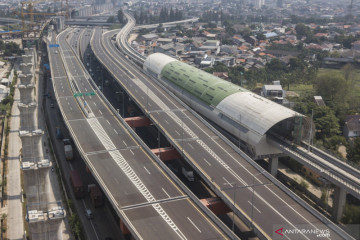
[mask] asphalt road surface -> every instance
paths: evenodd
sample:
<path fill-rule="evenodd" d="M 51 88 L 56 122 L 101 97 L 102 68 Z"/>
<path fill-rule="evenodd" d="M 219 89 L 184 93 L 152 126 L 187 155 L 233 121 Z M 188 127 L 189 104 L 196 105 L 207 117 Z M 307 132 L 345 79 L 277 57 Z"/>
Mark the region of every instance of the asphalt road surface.
<path fill-rule="evenodd" d="M 276 185 L 263 185 L 271 182 L 241 155 L 220 138 L 219 136 L 187 110 L 177 101 L 144 74 L 126 58 L 120 54 L 111 39 L 116 30 L 102 34 L 101 29 L 96 29 L 91 40 L 91 46 L 96 56 L 112 74 L 128 93 L 167 137 L 169 141 L 182 153 L 184 157 L 198 169 L 212 185 L 213 189 L 221 189 L 223 194 L 231 203 L 235 200 L 238 211 L 254 224 L 256 228 L 261 230 L 262 234 L 269 238 L 275 238 L 275 231 L 282 226 L 289 229 L 297 228 L 302 226 L 308 229 L 329 229 L 331 239 L 343 239 L 333 231 L 319 219 L 313 215 Z M 310 235 L 300 233 L 295 235 L 283 235 L 290 239 L 312 239 Z M 234 193 L 233 188 L 238 188 Z"/>
<path fill-rule="evenodd" d="M 75 91 L 83 93 L 96 92 L 88 82 L 87 76 L 66 40 L 67 32 L 63 32 L 58 37 L 59 49 L 57 54 L 55 49 L 49 47 L 49 53 L 52 72 L 52 77 L 54 88 L 64 120 L 68 123 L 69 130 L 79 150 L 84 157 L 87 164 L 119 214 L 121 219 L 125 220 L 130 231 L 142 239 L 225 239 L 224 235 L 193 203 L 158 166 L 138 143 L 131 136 L 97 95 L 82 97 L 77 100 L 73 97 L 72 87 L 78 89 Z M 65 74 L 69 74 L 70 82 Z M 63 57 L 64 65 L 62 61 L 61 56 Z"/>

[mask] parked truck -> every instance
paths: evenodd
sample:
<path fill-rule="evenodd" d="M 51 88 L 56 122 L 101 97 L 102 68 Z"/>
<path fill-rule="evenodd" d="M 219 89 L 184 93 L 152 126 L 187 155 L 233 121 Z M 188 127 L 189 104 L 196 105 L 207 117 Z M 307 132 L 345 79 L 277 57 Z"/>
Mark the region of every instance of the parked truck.
<path fill-rule="evenodd" d="M 77 171 L 76 170 L 72 170 L 71 172 L 70 170 L 70 178 L 72 187 L 76 198 L 83 198 L 85 195 L 85 189 L 82 181 Z"/>
<path fill-rule="evenodd" d="M 192 170 L 188 170 L 184 167 L 182 167 L 182 171 L 183 175 L 187 178 L 188 181 L 193 182 L 194 180 L 194 174 Z"/>
<path fill-rule="evenodd" d="M 56 127 L 56 138 L 58 139 L 62 139 L 63 137 L 61 130 L 61 128 L 60 127 Z"/>
<path fill-rule="evenodd" d="M 63 139 L 63 140 L 65 155 L 66 160 L 69 161 L 73 160 L 73 151 L 70 139 Z"/>
<path fill-rule="evenodd" d="M 104 203 L 103 199 L 103 195 L 100 188 L 94 184 L 90 184 L 89 186 L 88 184 L 88 192 L 90 193 L 90 197 L 93 204 L 95 208 L 98 207 L 102 206 Z"/>

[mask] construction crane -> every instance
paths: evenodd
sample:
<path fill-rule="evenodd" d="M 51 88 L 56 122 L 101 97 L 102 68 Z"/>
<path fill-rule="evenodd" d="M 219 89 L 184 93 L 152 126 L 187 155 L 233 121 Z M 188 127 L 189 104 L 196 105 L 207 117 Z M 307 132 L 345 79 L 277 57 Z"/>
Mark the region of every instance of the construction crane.
<path fill-rule="evenodd" d="M 62 7 L 60 12 L 49 13 L 39 12 L 34 12 L 34 4 L 39 3 L 45 1 L 43 0 L 39 0 L 37 1 L 25 1 L 21 2 L 21 9 L 22 27 L 22 31 L 25 32 L 30 32 L 28 31 L 34 32 L 35 21 L 34 20 L 34 16 L 64 16 L 68 17 L 69 16 L 68 11 L 68 0 L 66 0 L 66 10 L 64 13 Z M 28 26 L 27 28 L 25 21 L 25 18 L 26 14 L 30 16 L 30 22 Z M 54 0 L 54 11 L 55 9 L 56 0 Z M 25 10 L 25 6 L 27 6 L 27 12 L 23 11 Z M 63 5 L 62 0 L 61 1 L 61 5 Z"/>

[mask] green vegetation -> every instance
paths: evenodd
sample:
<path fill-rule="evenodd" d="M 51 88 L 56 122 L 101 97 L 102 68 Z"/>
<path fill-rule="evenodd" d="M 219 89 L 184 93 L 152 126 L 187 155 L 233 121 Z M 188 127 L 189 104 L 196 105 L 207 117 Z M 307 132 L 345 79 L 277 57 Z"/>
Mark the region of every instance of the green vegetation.
<path fill-rule="evenodd" d="M 345 224 L 360 224 L 360 206 L 356 205 L 349 204 L 347 203 L 344 208 L 344 216 L 341 221 Z"/>
<path fill-rule="evenodd" d="M 18 44 L 14 42 L 5 42 L 1 40 L 0 41 L 0 51 L 2 51 L 5 53 L 2 55 L 6 56 L 19 55 L 23 52 L 22 51 L 20 48 L 19 44 Z"/>
<path fill-rule="evenodd" d="M 116 20 L 114 16 L 110 16 L 107 20 L 107 23 L 115 23 L 116 21 Z"/>
<path fill-rule="evenodd" d="M 83 229 L 78 215 L 73 202 L 74 201 L 70 200 L 68 202 L 68 206 L 72 213 L 70 217 L 69 218 L 69 222 L 71 229 L 72 230 L 74 234 L 77 239 L 84 239 Z"/>
<path fill-rule="evenodd" d="M 347 158 L 348 160 L 353 162 L 357 164 L 360 164 L 360 138 L 356 138 L 352 143 L 350 143 L 348 148 L 347 149 Z"/>

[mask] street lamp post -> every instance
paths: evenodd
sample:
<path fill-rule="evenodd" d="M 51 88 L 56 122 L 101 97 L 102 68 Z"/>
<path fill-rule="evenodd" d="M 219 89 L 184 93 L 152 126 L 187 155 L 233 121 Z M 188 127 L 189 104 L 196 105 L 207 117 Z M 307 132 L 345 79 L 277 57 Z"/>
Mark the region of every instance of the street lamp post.
<path fill-rule="evenodd" d="M 122 96 L 122 117 L 125 117 L 124 112 L 125 105 L 124 100 L 124 92 L 123 91 L 119 91 L 114 93 L 119 94 L 119 92 Z"/>
<path fill-rule="evenodd" d="M 253 228 L 253 216 L 254 204 L 253 200 L 254 202 L 255 186 L 255 176 L 262 174 L 266 171 L 264 169 L 263 171 L 253 175 L 252 180 L 252 203 L 251 218 L 251 225 Z"/>
<path fill-rule="evenodd" d="M 225 185 L 230 185 L 230 187 L 221 189 L 222 191 L 225 190 L 230 190 L 230 189 L 234 191 L 233 198 L 233 209 L 232 230 L 234 233 L 234 227 L 235 225 L 234 220 L 235 212 L 236 194 L 236 189 L 247 188 L 251 187 L 252 189 L 252 199 L 251 206 L 252 204 L 251 215 L 251 227 L 253 227 L 253 214 L 254 202 L 253 204 L 254 198 L 254 190 L 255 186 L 262 186 L 269 185 L 272 183 L 265 183 L 257 184 L 255 185 L 254 181 L 256 176 L 264 173 L 267 170 L 263 170 L 263 171 L 253 175 L 252 184 L 252 185 L 241 186 L 237 186 L 237 182 L 231 182 L 233 183 L 226 182 L 228 183 L 222 183 Z"/>

